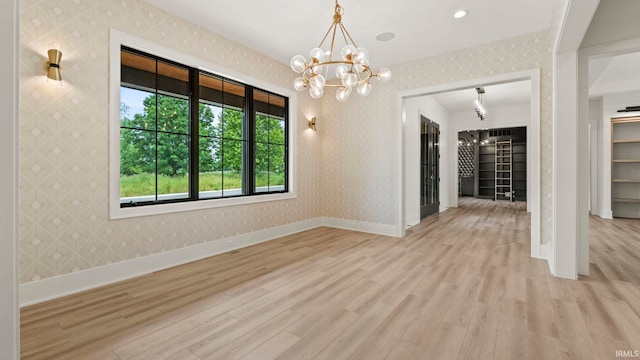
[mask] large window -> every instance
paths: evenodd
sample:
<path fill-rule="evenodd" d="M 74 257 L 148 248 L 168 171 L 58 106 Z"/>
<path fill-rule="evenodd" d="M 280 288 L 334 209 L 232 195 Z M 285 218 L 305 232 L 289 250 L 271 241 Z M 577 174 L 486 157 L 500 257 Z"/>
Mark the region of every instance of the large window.
<path fill-rule="evenodd" d="M 120 50 L 120 148 L 119 160 L 120 208 L 147 205 L 242 197 L 288 192 L 289 171 L 288 146 L 288 98 L 256 87 L 122 46 Z"/>

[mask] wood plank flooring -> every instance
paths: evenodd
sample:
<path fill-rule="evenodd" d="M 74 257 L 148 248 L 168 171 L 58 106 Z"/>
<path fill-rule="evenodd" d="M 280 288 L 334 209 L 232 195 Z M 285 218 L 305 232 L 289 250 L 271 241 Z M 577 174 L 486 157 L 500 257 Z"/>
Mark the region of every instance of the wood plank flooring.
<path fill-rule="evenodd" d="M 330 228 L 319 228 L 222 255 L 22 309 L 21 314 L 22 359 L 92 359 L 113 360 L 136 359 L 297 359 L 616 359 L 616 350 L 640 350 L 640 220 L 592 220 L 591 275 L 574 282 L 551 277 L 546 261 L 529 258 L 529 217 L 523 204 L 463 199 L 460 207 L 435 216 L 412 228 L 403 240 Z"/>

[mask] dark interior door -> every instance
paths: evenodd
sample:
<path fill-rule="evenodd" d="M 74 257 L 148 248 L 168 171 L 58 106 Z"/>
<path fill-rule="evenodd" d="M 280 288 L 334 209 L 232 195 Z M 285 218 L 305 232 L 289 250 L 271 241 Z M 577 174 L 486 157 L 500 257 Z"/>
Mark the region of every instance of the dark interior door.
<path fill-rule="evenodd" d="M 439 139 L 440 133 L 438 124 L 421 115 L 421 185 L 421 199 L 420 210 L 422 219 L 439 212 L 439 156 Z"/>

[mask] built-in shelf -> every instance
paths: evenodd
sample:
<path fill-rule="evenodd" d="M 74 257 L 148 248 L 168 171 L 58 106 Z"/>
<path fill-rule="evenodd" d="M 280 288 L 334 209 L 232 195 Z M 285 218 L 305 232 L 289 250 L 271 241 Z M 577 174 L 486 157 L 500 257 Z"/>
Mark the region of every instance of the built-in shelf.
<path fill-rule="evenodd" d="M 502 135 L 491 135 L 491 130 L 478 130 L 478 139 L 492 142 L 483 144 L 479 143 L 477 156 L 475 160 L 478 165 L 475 171 L 475 196 L 479 198 L 498 200 L 511 200 L 515 198 L 519 201 L 526 200 L 526 189 L 519 189 L 515 194 L 511 191 L 515 181 L 521 188 L 526 182 L 527 167 L 526 160 L 526 127 L 511 128 Z M 513 197 L 505 197 L 504 192 L 509 192 Z"/>
<path fill-rule="evenodd" d="M 640 199 L 634 198 L 612 198 L 613 202 L 622 203 L 640 203 Z"/>
<path fill-rule="evenodd" d="M 612 198 L 612 212 L 614 217 L 640 218 L 640 197 L 638 193 L 640 182 L 637 163 L 640 163 L 640 158 L 636 158 L 640 152 L 640 117 L 629 117 L 611 118 L 611 125 L 612 158 L 611 171 L 612 183 L 611 190 L 614 195 Z"/>
<path fill-rule="evenodd" d="M 615 144 L 619 144 L 636 143 L 640 143 L 640 139 L 620 139 L 616 140 L 612 140 L 612 143 Z"/>

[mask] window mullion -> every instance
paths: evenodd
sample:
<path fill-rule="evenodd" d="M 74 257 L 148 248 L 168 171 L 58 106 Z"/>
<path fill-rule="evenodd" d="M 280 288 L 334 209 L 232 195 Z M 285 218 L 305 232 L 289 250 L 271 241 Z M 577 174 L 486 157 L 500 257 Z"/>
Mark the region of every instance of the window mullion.
<path fill-rule="evenodd" d="M 189 177 L 190 191 L 189 198 L 196 201 L 199 197 L 199 140 L 199 100 L 200 96 L 199 85 L 199 70 L 190 67 L 189 71 L 190 79 L 189 83 L 190 89 L 190 156 Z"/>
<path fill-rule="evenodd" d="M 245 86 L 245 104 L 243 120 L 243 195 L 252 195 L 255 191 L 255 123 L 254 94 L 253 87 L 249 86 Z"/>
<path fill-rule="evenodd" d="M 284 100 L 284 108 L 285 106 L 284 119 L 285 123 L 284 130 L 284 190 L 288 192 L 289 186 L 289 173 L 290 169 L 289 165 L 289 125 L 288 127 L 289 121 L 289 99 L 287 96 Z"/>
<path fill-rule="evenodd" d="M 159 167 L 158 164 L 159 160 L 158 155 L 159 135 L 158 130 L 159 129 L 158 124 L 159 102 L 158 83 L 158 59 L 155 59 L 155 75 L 154 73 L 155 81 L 155 107 L 154 122 L 155 144 L 155 175 L 154 173 L 155 181 L 155 201 L 158 201 L 158 183 L 159 179 L 158 172 Z"/>

